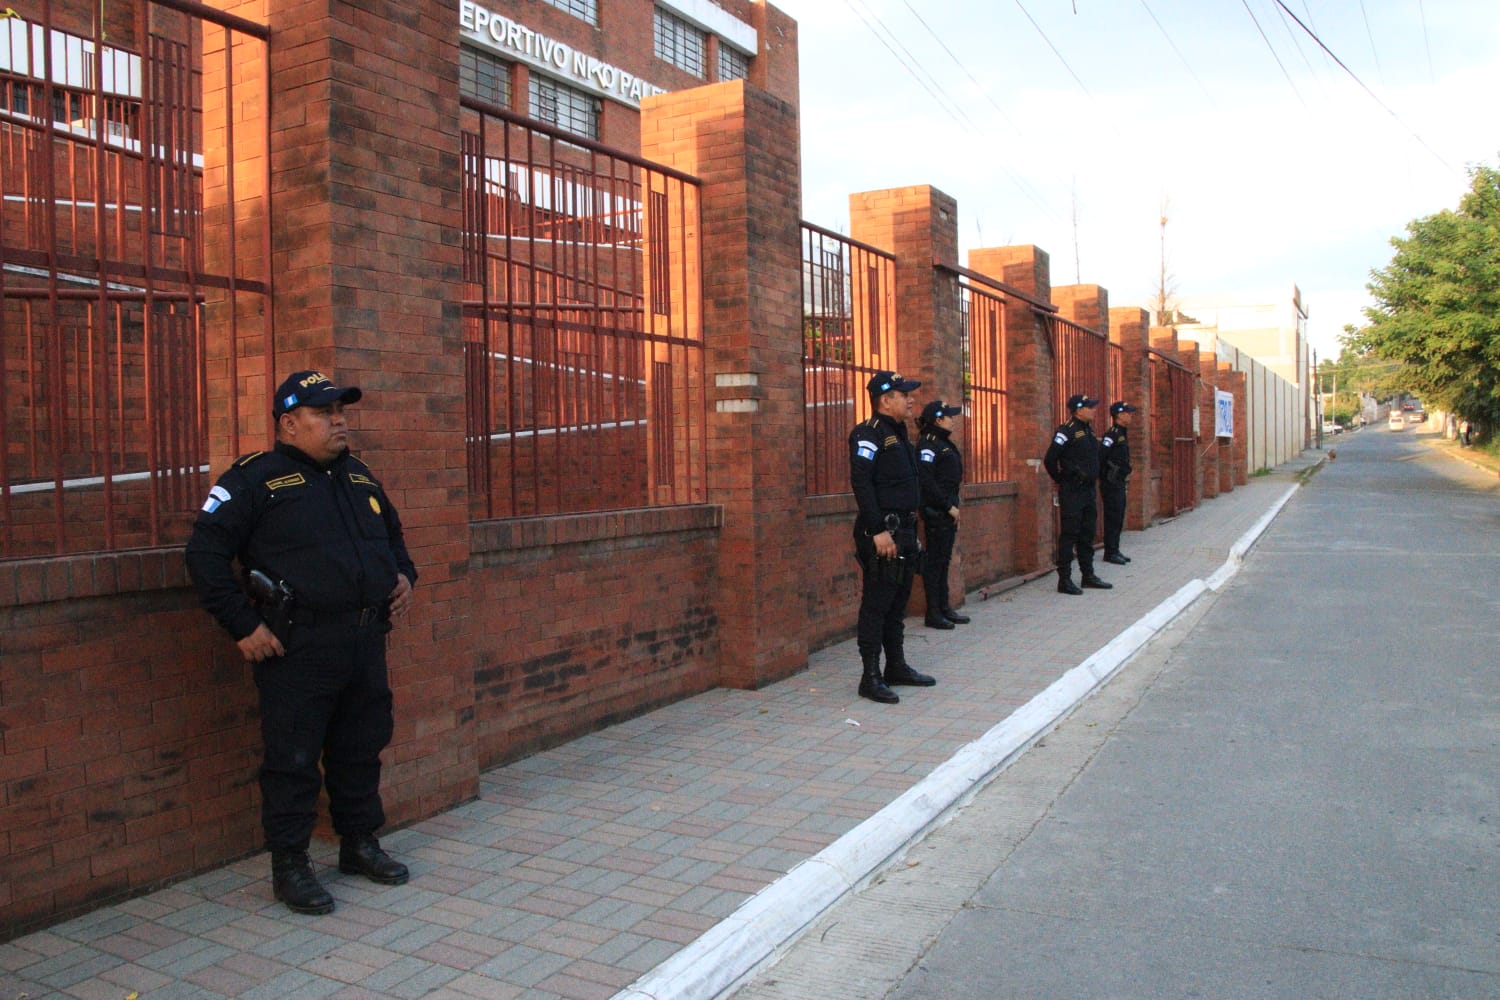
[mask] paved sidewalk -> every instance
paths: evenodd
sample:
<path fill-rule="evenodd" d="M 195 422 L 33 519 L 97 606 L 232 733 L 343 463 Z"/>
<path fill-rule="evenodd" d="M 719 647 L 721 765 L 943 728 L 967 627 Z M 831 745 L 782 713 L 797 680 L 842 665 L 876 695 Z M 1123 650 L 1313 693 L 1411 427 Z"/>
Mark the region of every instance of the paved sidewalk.
<path fill-rule="evenodd" d="M 908 621 L 908 660 L 940 679 L 936 689 L 902 689 L 899 706 L 882 706 L 857 698 L 858 660 L 852 639 L 813 654 L 807 671 L 758 692 L 716 690 L 482 775 L 480 800 L 381 838 L 384 845 L 413 869 L 409 885 L 387 888 L 336 872 L 336 847 L 317 843 L 313 856 L 339 908 L 323 918 L 293 915 L 271 899 L 268 859 L 261 855 L 0 945 L 0 1000 L 57 996 L 104 1000 L 184 998 L 527 998 L 609 998 L 681 951 L 759 892 L 869 819 L 1186 585 L 1220 570 L 1233 544 L 1283 497 L 1299 472 L 1323 459 L 1314 451 L 1173 521 L 1124 538 L 1130 566 L 1097 565 L 1116 588 L 1068 598 L 1055 593 L 1053 576 L 965 605 L 974 622 L 945 633 Z"/>

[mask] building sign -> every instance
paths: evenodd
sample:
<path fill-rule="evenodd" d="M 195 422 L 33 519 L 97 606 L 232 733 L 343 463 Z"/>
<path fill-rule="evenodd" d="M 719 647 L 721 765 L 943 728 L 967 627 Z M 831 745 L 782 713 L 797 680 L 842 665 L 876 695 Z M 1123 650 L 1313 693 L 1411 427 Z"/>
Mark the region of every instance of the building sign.
<path fill-rule="evenodd" d="M 1215 437 L 1234 437 L 1234 397 L 1232 393 L 1220 390 L 1215 390 Z"/>
<path fill-rule="evenodd" d="M 462 38 L 502 55 L 520 60 L 549 74 L 563 78 L 612 99 L 638 108 L 641 98 L 667 92 L 666 90 L 536 31 L 470 0 L 459 0 L 459 18 Z"/>

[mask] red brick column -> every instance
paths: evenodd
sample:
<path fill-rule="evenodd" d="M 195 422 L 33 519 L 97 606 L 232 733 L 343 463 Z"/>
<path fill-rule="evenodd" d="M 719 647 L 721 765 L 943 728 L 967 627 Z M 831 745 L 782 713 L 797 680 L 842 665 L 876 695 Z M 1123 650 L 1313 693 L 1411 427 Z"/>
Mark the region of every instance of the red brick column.
<path fill-rule="evenodd" d="M 953 198 L 927 185 L 855 194 L 850 197 L 851 236 L 858 240 L 896 254 L 896 315 L 897 357 L 893 363 L 900 373 L 924 383 L 917 393 L 917 408 L 934 399 L 963 403 L 964 395 L 962 344 L 962 321 L 953 275 L 933 267 L 934 261 L 957 262 L 957 203 Z M 950 565 L 950 600 L 960 604 L 966 591 L 963 584 L 962 531 Z M 926 613 L 925 592 L 919 582 L 913 589 L 910 612 Z M 961 426 L 956 441 L 961 449 L 964 443 Z M 914 441 L 917 432 L 914 420 L 910 429 Z"/>
<path fill-rule="evenodd" d="M 267 0 L 241 8 L 271 26 L 271 141 L 275 347 L 274 381 L 300 368 L 316 368 L 365 391 L 365 399 L 351 409 L 352 445 L 381 478 L 402 515 L 408 545 L 420 574 L 413 612 L 392 634 L 390 661 L 397 725 L 383 781 L 387 813 L 393 824 L 421 818 L 476 795 L 478 779 L 473 730 L 473 662 L 466 570 L 469 546 L 463 406 L 465 395 L 461 311 L 459 112 L 457 33 L 450 18 L 415 16 L 410 5 L 384 0 L 351 5 L 318 0 Z M 269 406 L 267 387 L 253 380 L 242 387 L 242 411 L 263 413 Z"/>
<path fill-rule="evenodd" d="M 1150 394 L 1149 361 L 1148 355 L 1150 320 L 1145 310 L 1132 307 L 1122 307 L 1109 310 L 1111 342 L 1119 345 L 1123 354 L 1122 383 L 1119 389 L 1120 398 L 1138 408 L 1130 428 L 1132 472 L 1127 495 L 1126 529 L 1141 530 L 1150 525 L 1155 507 L 1153 492 L 1155 487 L 1152 443 L 1155 432 Z"/>
<path fill-rule="evenodd" d="M 1233 483 L 1237 485 L 1244 485 L 1248 482 L 1249 466 L 1249 441 L 1250 415 L 1248 409 L 1248 377 L 1244 371 L 1231 371 L 1226 377 L 1228 387 L 1235 395 L 1234 454 Z"/>
<path fill-rule="evenodd" d="M 1217 368 L 1215 354 L 1202 350 L 1198 342 L 1187 342 L 1182 345 L 1187 354 L 1187 364 L 1200 375 L 1197 403 L 1198 419 L 1198 495 L 1202 500 L 1218 496 L 1218 442 L 1214 433 L 1215 388 L 1217 383 Z"/>
<path fill-rule="evenodd" d="M 1043 311 L 1017 296 L 1007 301 L 1008 440 L 1011 474 L 1018 482 L 1014 537 L 1015 565 L 1023 572 L 1055 564 L 1056 534 L 1052 483 L 1040 462 L 1054 429 L 1059 422 L 1054 403 L 1055 366 Z M 1050 302 L 1050 261 L 1047 253 L 1034 245 L 970 250 L 968 268 L 1005 283 L 1041 302 Z"/>
<path fill-rule="evenodd" d="M 719 551 L 721 684 L 734 687 L 756 688 L 806 667 L 807 603 L 800 589 L 804 480 L 799 138 L 796 108 L 740 80 L 650 98 L 643 102 L 642 156 L 702 179 L 703 329 L 715 408 L 709 419 L 709 498 L 725 510 Z"/>

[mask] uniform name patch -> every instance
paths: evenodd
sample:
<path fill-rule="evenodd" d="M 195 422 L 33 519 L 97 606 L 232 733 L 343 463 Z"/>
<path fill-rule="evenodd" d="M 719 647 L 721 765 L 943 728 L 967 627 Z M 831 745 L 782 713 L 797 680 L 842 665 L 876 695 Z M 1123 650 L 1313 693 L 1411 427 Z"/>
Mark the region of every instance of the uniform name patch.
<path fill-rule="evenodd" d="M 306 480 L 302 473 L 298 472 L 266 481 L 265 485 L 268 490 L 275 491 L 277 489 L 306 484 Z"/>
<path fill-rule="evenodd" d="M 857 442 L 856 451 L 856 457 L 869 461 L 873 461 L 877 452 L 877 447 L 873 442 L 862 440 Z"/>
<path fill-rule="evenodd" d="M 919 455 L 921 461 L 931 463 L 935 461 L 935 452 L 931 449 L 923 449 Z"/>

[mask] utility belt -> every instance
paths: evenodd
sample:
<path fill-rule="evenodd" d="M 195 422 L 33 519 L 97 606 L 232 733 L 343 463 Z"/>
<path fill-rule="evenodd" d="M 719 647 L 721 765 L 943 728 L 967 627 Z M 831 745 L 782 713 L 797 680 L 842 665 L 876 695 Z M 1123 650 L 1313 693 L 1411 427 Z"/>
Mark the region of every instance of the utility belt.
<path fill-rule="evenodd" d="M 387 620 L 389 615 L 388 608 L 384 606 L 342 611 L 319 611 L 303 608 L 295 608 L 291 615 L 291 623 L 310 627 L 347 626 L 365 627 Z"/>
<path fill-rule="evenodd" d="M 884 515 L 885 530 L 890 532 L 897 547 L 897 554 L 892 557 L 882 557 L 876 554 L 872 536 L 861 533 L 855 555 L 867 573 L 886 583 L 903 584 L 917 574 L 921 573 L 925 556 L 917 531 L 917 515 L 915 511 L 904 512 L 889 512 Z"/>

